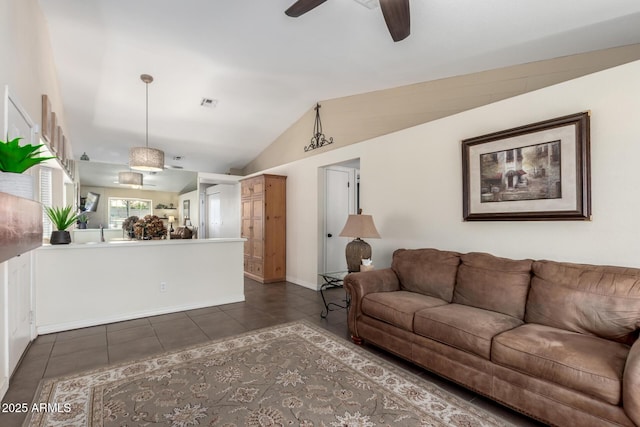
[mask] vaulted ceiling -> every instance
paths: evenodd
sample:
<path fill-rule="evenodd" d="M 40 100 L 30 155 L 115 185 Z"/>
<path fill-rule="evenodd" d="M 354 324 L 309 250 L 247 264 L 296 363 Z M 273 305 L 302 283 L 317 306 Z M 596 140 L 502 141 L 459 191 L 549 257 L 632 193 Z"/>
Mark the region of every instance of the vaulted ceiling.
<path fill-rule="evenodd" d="M 640 3 L 636 0 L 483 0 L 411 0 L 411 36 L 394 44 L 388 32 L 379 7 L 370 9 L 352 0 L 330 0 L 299 18 L 290 18 L 283 13 L 294 0 L 52 0 L 39 0 L 48 24 L 70 138 L 77 156 L 86 151 L 94 161 L 125 164 L 129 147 L 145 144 L 145 86 L 138 77 L 143 73 L 152 74 L 155 80 L 149 87 L 149 145 L 166 151 L 166 163 L 190 170 L 223 173 L 246 165 L 319 101 L 605 48 L 640 43 Z M 201 107 L 202 98 L 215 99 L 213 108 Z"/>

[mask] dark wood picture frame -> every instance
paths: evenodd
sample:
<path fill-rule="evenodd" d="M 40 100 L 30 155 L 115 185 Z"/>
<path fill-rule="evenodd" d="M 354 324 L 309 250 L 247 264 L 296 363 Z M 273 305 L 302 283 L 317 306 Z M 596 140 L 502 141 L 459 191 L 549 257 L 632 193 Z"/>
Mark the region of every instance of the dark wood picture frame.
<path fill-rule="evenodd" d="M 42 115 L 41 119 L 42 123 L 42 136 L 50 145 L 52 141 L 51 136 L 51 112 L 52 114 L 51 107 L 51 103 L 49 98 L 46 94 L 42 94 Z"/>
<path fill-rule="evenodd" d="M 591 220 L 590 167 L 590 112 L 582 112 L 468 139 L 462 140 L 463 204 L 463 221 Z M 554 149 L 553 162 L 558 164 L 554 169 L 555 186 L 549 185 L 549 175 L 545 176 L 545 168 L 535 169 L 530 162 L 522 162 L 523 150 L 537 153 L 544 160 L 550 147 Z M 530 182 L 536 185 L 539 175 L 545 178 L 548 187 L 528 186 Z M 497 167 L 486 166 L 491 162 L 500 163 Z M 487 171 L 495 172 L 500 171 L 487 178 Z"/>
<path fill-rule="evenodd" d="M 58 141 L 58 129 L 57 131 L 58 126 L 56 113 L 52 111 L 50 117 L 50 136 L 49 145 L 53 155 L 57 154 L 59 142 Z"/>
<path fill-rule="evenodd" d="M 184 220 L 190 219 L 190 200 L 187 199 L 183 201 L 183 216 Z"/>

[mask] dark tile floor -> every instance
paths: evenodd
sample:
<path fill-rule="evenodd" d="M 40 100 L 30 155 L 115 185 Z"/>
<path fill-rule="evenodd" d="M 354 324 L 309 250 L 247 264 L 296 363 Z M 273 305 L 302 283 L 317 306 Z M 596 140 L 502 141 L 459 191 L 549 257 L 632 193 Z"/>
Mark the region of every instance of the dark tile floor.
<path fill-rule="evenodd" d="M 263 285 L 248 279 L 245 283 L 245 302 L 169 314 L 39 336 L 31 345 L 13 376 L 3 403 L 31 403 L 40 380 L 44 378 L 66 375 L 152 355 L 256 329 L 296 320 L 305 319 L 314 323 L 345 339 L 349 338 L 345 310 L 331 311 L 325 320 L 319 316 L 324 307 L 319 293 L 287 282 Z M 423 370 L 375 348 L 364 345 L 366 349 L 429 380 L 442 388 L 495 414 L 517 425 L 528 426 L 540 426 L 536 422 Z M 14 414 L 0 413 L 0 427 L 18 426 L 22 424 L 25 414 Z M 330 301 L 341 303 L 345 296 L 342 289 L 334 289 L 325 293 Z"/>

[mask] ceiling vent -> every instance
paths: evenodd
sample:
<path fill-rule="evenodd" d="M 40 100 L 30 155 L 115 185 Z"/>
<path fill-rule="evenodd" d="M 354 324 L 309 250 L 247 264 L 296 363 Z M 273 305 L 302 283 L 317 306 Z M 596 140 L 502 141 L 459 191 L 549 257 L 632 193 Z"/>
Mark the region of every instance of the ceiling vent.
<path fill-rule="evenodd" d="M 217 106 L 218 102 L 218 100 L 217 99 L 207 98 L 202 98 L 200 105 L 205 108 L 214 108 Z"/>

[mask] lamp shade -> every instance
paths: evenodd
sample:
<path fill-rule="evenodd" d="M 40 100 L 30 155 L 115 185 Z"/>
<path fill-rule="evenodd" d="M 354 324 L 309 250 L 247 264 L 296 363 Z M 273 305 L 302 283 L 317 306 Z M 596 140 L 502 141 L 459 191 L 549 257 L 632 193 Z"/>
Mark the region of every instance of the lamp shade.
<path fill-rule="evenodd" d="M 168 218 L 168 222 L 170 223 L 174 223 L 175 221 L 175 216 L 171 215 Z"/>
<path fill-rule="evenodd" d="M 340 234 L 343 237 L 366 238 L 381 238 L 376 228 L 371 215 L 354 214 L 349 216 L 345 225 Z"/>
<path fill-rule="evenodd" d="M 164 168 L 164 152 L 158 149 L 146 147 L 132 147 L 129 152 L 129 166 L 131 169 L 145 171 L 162 171 Z"/>
<path fill-rule="evenodd" d="M 141 186 L 143 185 L 143 176 L 141 173 L 131 172 L 119 172 L 118 177 L 118 183 L 122 185 L 126 185 Z"/>

